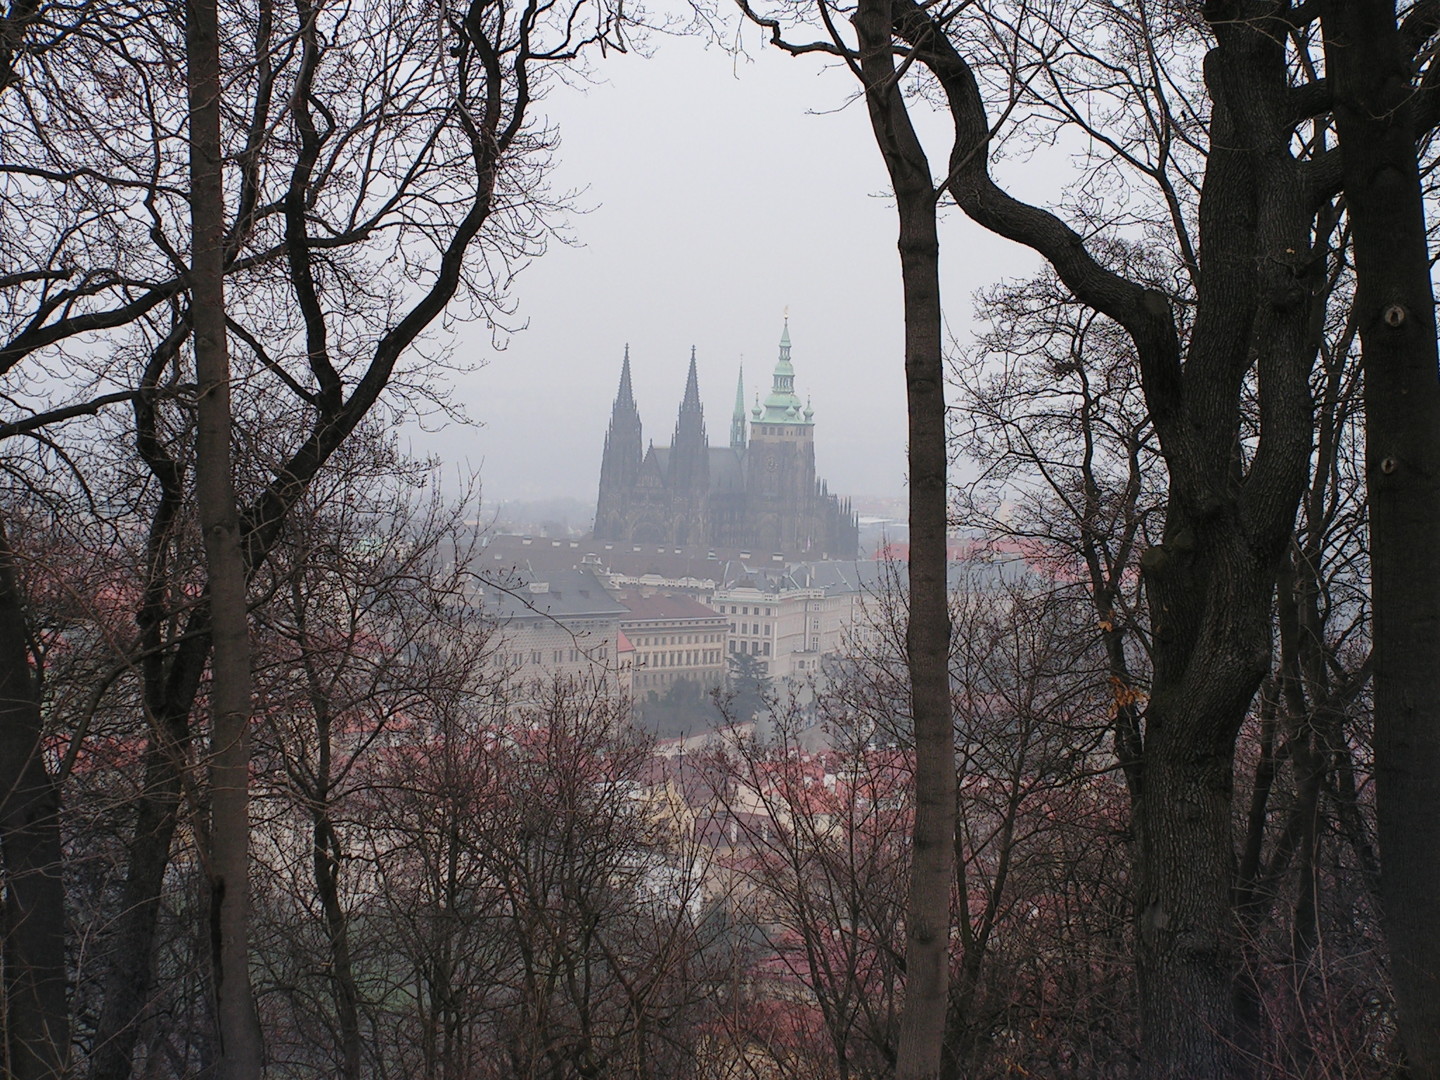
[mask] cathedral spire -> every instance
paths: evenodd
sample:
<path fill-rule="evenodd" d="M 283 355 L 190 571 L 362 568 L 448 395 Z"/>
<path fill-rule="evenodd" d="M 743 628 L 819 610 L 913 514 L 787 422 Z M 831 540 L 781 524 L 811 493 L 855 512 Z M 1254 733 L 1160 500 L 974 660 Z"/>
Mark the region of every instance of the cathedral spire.
<path fill-rule="evenodd" d="M 670 465 L 670 480 L 674 490 L 699 494 L 708 490 L 708 444 L 699 392 L 695 349 L 692 345 L 684 397 L 679 409 L 672 445 Z"/>
<path fill-rule="evenodd" d="M 632 388 L 629 347 L 627 342 L 624 349 L 624 356 L 619 387 L 615 401 L 615 408 L 619 409 L 623 404 L 627 404 L 630 409 L 635 409 L 635 405 Z"/>
<path fill-rule="evenodd" d="M 604 445 L 594 534 L 601 539 L 619 539 L 624 533 L 623 510 L 628 494 L 638 478 L 642 462 L 642 426 L 633 394 L 628 344 L 625 349 L 620 380 Z"/>
<path fill-rule="evenodd" d="M 681 408 L 682 412 L 688 408 L 699 409 L 701 406 L 699 397 L 695 346 L 692 345 L 688 374 L 684 397 Z"/>
<path fill-rule="evenodd" d="M 730 446 L 734 449 L 740 450 L 745 448 L 746 438 L 746 422 L 744 398 L 743 363 L 742 359 L 737 382 L 736 395 L 731 424 Z"/>

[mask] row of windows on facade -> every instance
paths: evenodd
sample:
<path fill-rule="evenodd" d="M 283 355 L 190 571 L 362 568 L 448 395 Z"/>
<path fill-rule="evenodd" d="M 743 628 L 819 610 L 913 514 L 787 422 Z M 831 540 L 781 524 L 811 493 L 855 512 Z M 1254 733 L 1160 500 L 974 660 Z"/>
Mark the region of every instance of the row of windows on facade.
<path fill-rule="evenodd" d="M 732 640 L 729 644 L 730 653 L 748 653 L 752 655 L 762 655 L 767 656 L 771 655 L 771 642 L 762 643 L 754 641 L 748 642 L 748 651 L 746 642 L 737 642 Z M 763 645 L 763 652 L 761 647 Z"/>
<path fill-rule="evenodd" d="M 678 680 L 686 677 L 686 673 L 637 673 L 634 677 L 634 686 L 639 689 L 665 687 Z M 768 664 L 762 662 L 759 666 L 760 674 L 768 674 Z"/>
<path fill-rule="evenodd" d="M 742 605 L 738 612 L 736 605 L 730 605 L 728 614 L 734 615 L 737 614 L 748 615 L 752 614 L 751 606 Z M 766 607 L 754 606 L 753 614 L 768 617 L 774 616 L 774 609 L 770 607 Z M 722 614 L 726 614 L 724 603 L 717 610 Z"/>
<path fill-rule="evenodd" d="M 575 648 L 550 650 L 550 663 L 577 662 L 583 659 L 593 662 L 603 662 L 608 660 L 608 646 L 603 644 L 592 650 L 587 650 Z M 503 661 L 510 666 L 523 666 L 527 661 L 527 655 L 524 651 L 504 655 Z M 543 664 L 546 650 L 535 649 L 528 653 L 528 662 L 533 665 Z"/>
<path fill-rule="evenodd" d="M 737 632 L 737 624 L 731 622 L 730 627 L 730 633 L 751 634 L 762 634 L 761 624 L 757 623 L 753 624 L 745 623 L 741 623 Z M 771 632 L 772 624 L 764 624 L 763 634 L 768 637 Z"/>
<path fill-rule="evenodd" d="M 637 645 L 655 645 L 659 646 L 718 642 L 722 639 L 722 635 L 718 633 L 712 634 L 646 635 L 637 637 L 633 643 Z"/>
<path fill-rule="evenodd" d="M 730 627 L 730 632 L 746 635 L 762 635 L 767 636 L 771 634 L 773 624 L 767 623 L 763 624 L 757 623 L 739 623 L 737 628 L 737 623 L 731 622 Z M 821 625 L 820 619 L 811 619 L 811 632 L 819 632 Z"/>
<path fill-rule="evenodd" d="M 664 667 L 689 666 L 697 664 L 719 665 L 720 659 L 720 650 L 679 650 L 681 651 L 661 652 L 640 654 L 637 660 L 637 666 Z"/>

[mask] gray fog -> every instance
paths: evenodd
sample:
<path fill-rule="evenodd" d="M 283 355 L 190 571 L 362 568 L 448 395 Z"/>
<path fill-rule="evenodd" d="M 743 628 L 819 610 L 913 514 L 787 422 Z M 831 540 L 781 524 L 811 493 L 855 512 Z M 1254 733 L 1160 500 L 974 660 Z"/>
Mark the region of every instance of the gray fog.
<path fill-rule="evenodd" d="M 711 444 L 727 440 L 738 366 L 744 361 L 747 403 L 768 384 L 787 310 L 798 394 L 814 403 L 818 472 L 841 494 L 891 496 L 903 491 L 905 430 L 902 330 L 894 215 L 881 162 L 849 74 L 812 58 L 791 58 L 754 44 L 740 60 L 691 39 L 660 39 L 649 57 L 615 54 L 597 63 L 590 87 L 554 86 L 543 105 L 561 140 L 551 180 L 555 193 L 572 192 L 579 211 L 560 219 L 570 244 L 557 243 L 515 279 L 511 294 L 516 309 L 498 349 L 484 324 L 458 324 L 448 342 L 456 362 L 479 367 L 457 381 L 455 399 L 478 425 L 413 435 L 414 449 L 443 457 L 449 474 L 478 469 L 486 502 L 566 496 L 593 501 L 603 439 L 627 343 L 647 442 L 669 443 L 693 345 Z M 1004 276 L 1028 273 L 1034 263 L 1023 251 L 978 229 L 952 209 L 941 235 L 948 329 L 962 342 L 970 335 L 970 299 L 975 290 Z M 931 164 L 944 162 L 944 143 L 935 139 Z"/>

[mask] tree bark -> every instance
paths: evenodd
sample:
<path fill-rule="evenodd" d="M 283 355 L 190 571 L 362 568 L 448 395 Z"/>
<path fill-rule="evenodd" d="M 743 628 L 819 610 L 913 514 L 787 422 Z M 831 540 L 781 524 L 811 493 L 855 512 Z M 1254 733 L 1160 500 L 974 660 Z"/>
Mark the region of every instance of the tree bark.
<path fill-rule="evenodd" d="M 1353 238 L 1357 286 L 1355 301 L 1364 368 L 1373 622 L 1376 800 L 1381 863 L 1380 890 L 1401 1034 L 1410 1078 L 1440 1078 L 1440 827 L 1440 612 L 1440 578 L 1434 566 L 1434 546 L 1440 535 L 1440 382 L 1437 378 L 1436 324 L 1422 192 L 1416 150 L 1415 91 L 1392 0 L 1327 0 L 1321 4 L 1327 73 L 1333 85 L 1335 121 L 1341 147 L 1342 179 Z"/>
<path fill-rule="evenodd" d="M 222 1080 L 254 1080 L 263 1067 L 262 1038 L 248 972 L 249 880 L 249 778 L 251 694 L 251 661 L 248 629 L 246 561 L 231 463 L 232 424 L 224 294 L 225 220 L 220 112 L 221 90 L 220 43 L 216 0 L 191 0 L 187 10 L 192 249 L 189 281 L 197 383 L 196 506 L 206 554 L 211 638 L 211 738 L 209 754 L 211 816 L 209 864 L 213 981 L 219 1049 L 217 1076 Z"/>
<path fill-rule="evenodd" d="M 3 955 L 4 1057 L 0 1070 L 16 1080 L 38 1080 L 61 1077 L 69 1054 L 65 936 L 65 897 L 63 881 L 59 791 L 43 757 L 42 713 L 27 641 L 27 620 L 15 557 L 0 522 L 0 872 L 4 887 L 3 921 L 0 926 Z"/>
<path fill-rule="evenodd" d="M 901 1017 L 896 1074 L 899 1080 L 920 1080 L 941 1075 L 948 1006 L 950 907 L 954 853 L 956 769 L 949 687 L 950 620 L 947 591 L 947 459 L 937 223 L 937 195 L 928 160 L 909 120 L 891 50 L 892 0 L 861 0 L 853 19 L 860 47 L 860 67 L 873 133 L 888 169 L 897 203 L 904 309 L 908 436 L 910 551 L 906 642 L 916 757 L 911 876 L 906 916 L 905 993 Z"/>

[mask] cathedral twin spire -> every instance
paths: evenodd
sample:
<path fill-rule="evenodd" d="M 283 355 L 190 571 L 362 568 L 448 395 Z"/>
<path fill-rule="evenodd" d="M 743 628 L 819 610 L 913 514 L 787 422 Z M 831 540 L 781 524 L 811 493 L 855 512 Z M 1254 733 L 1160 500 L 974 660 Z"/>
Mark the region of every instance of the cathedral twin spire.
<path fill-rule="evenodd" d="M 642 464 L 641 424 L 633 392 L 628 343 L 625 348 L 621 375 L 606 442 L 602 480 L 607 476 L 623 483 L 632 483 Z M 685 390 L 672 437 L 671 476 L 683 483 L 697 483 L 708 471 L 708 446 L 698 385 L 696 349 L 692 346 Z M 773 386 L 763 409 L 757 403 L 755 422 L 812 422 L 813 412 L 807 407 L 802 411 L 793 390 L 794 380 L 787 317 L 780 341 L 779 357 L 773 376 Z M 748 441 L 742 363 L 737 380 L 735 403 L 730 425 L 730 448 L 744 451 Z"/>
<path fill-rule="evenodd" d="M 810 437 L 814 414 L 795 393 L 787 319 L 768 395 L 756 402 L 754 421 L 746 416 L 743 365 L 738 375 L 728 451 L 709 447 L 699 389 L 696 349 L 692 347 L 682 402 L 678 411 L 671 445 L 643 451 L 641 423 L 635 399 L 627 344 L 605 444 L 595 522 L 596 539 L 681 545 L 695 543 L 777 551 L 827 551 L 849 557 L 857 552 L 854 517 L 815 477 Z M 760 444 L 752 442 L 757 432 L 763 437 Z M 750 449 L 760 454 L 751 462 Z"/>
<path fill-rule="evenodd" d="M 637 411 L 633 395 L 628 342 L 624 350 L 624 356 L 620 383 L 615 403 L 618 408 L 622 402 L 627 403 L 630 409 Z"/>

